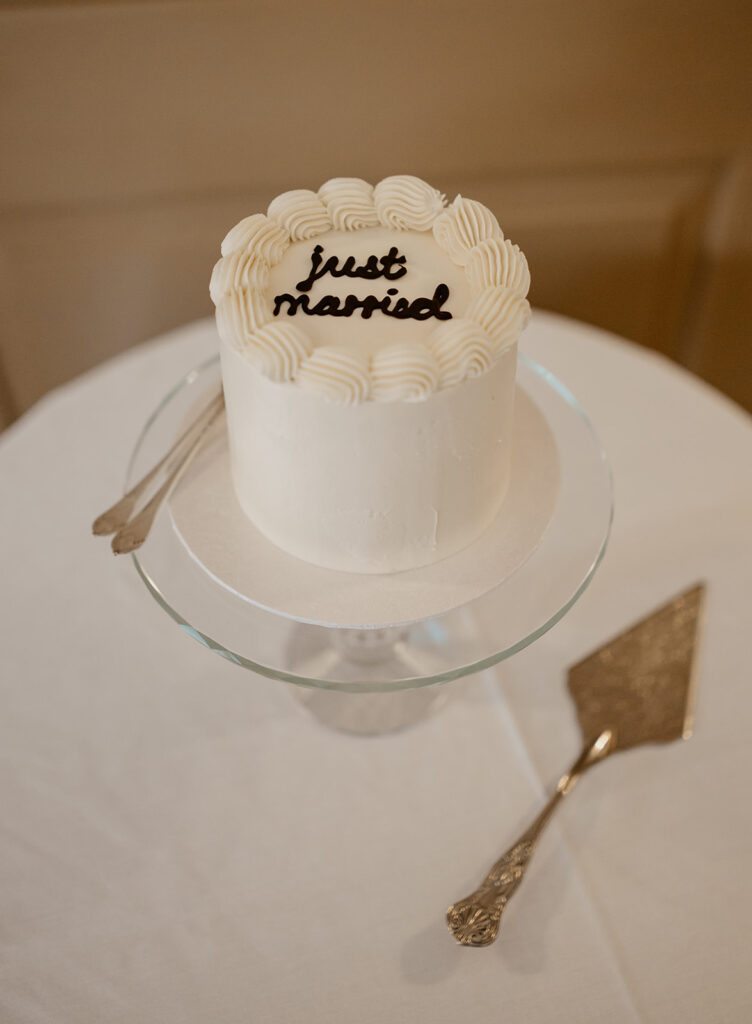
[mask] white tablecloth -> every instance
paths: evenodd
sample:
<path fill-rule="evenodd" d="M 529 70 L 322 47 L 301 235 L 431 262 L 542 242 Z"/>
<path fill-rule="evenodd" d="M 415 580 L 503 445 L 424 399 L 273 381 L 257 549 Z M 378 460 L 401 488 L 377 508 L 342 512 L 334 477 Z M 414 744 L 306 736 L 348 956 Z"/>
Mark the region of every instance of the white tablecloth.
<path fill-rule="evenodd" d="M 563 621 L 530 648 L 493 670 L 456 685 L 441 713 L 402 733 L 363 740 L 322 727 L 281 685 L 228 664 L 184 635 L 149 597 L 128 559 L 114 559 L 106 542 L 90 537 L 90 521 L 120 490 L 128 454 L 148 413 L 172 383 L 213 348 L 213 327 L 199 323 L 124 355 L 51 395 L 0 438 L 1 603 L 0 806 L 0 1022 L 183 1024 L 218 1022 L 604 1022 L 739 1022 L 752 1020 L 750 937 L 752 911 L 751 740 L 752 427 L 748 417 L 712 390 L 662 359 L 581 324 L 537 313 L 525 337 L 525 349 L 569 384 L 596 424 L 614 468 L 617 510 L 611 546 L 593 584 Z M 458 947 L 444 926 L 445 905 L 469 891 L 532 815 L 579 747 L 578 731 L 564 686 L 566 668 L 622 628 L 700 578 L 708 582 L 707 614 L 700 656 L 696 735 L 690 742 L 639 750 L 610 759 L 581 782 L 544 836 L 527 879 L 505 912 L 500 939 L 485 951 Z"/>

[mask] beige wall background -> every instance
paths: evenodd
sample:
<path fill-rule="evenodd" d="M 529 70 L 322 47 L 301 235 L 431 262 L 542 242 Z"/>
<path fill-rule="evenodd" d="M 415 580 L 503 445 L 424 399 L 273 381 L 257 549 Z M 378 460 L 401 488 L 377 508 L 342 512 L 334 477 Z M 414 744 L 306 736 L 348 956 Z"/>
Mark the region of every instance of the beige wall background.
<path fill-rule="evenodd" d="M 752 3 L 725 0 L 652 3 L 584 0 L 502 3 L 483 0 L 386 0 L 365 4 L 307 0 L 142 3 L 0 3 L 0 425 L 6 425 L 50 389 L 132 344 L 212 311 L 206 286 L 221 238 L 230 226 L 286 188 L 316 187 L 328 177 L 345 174 L 376 180 L 389 173 L 417 173 L 451 195 L 459 191 L 485 201 L 528 255 L 533 275 L 532 302 L 616 331 L 689 367 L 747 407 L 752 409 Z"/>

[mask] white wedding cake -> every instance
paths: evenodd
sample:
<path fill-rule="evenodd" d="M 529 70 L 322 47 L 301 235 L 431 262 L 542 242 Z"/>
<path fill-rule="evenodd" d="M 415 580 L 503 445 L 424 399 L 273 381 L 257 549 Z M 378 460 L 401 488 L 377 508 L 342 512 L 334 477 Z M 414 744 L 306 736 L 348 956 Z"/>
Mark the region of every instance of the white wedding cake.
<path fill-rule="evenodd" d="M 266 210 L 243 219 L 226 237 L 209 285 L 218 324 L 233 482 L 240 505 L 253 524 L 282 550 L 318 565 L 349 572 L 390 573 L 435 562 L 474 542 L 498 515 L 509 484 L 517 341 L 529 318 L 527 261 L 517 246 L 505 239 L 494 215 L 482 204 L 459 196 L 448 206 L 444 196 L 417 177 L 393 175 L 373 187 L 358 178 L 332 178 L 316 192 L 302 189 L 281 193 Z"/>

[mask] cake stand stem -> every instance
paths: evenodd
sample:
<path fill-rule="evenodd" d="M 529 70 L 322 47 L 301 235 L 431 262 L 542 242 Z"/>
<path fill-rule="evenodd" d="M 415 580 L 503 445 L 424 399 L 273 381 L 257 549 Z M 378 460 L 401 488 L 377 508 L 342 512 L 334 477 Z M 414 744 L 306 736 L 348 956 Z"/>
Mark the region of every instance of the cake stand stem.
<path fill-rule="evenodd" d="M 401 626 L 375 629 L 341 629 L 332 631 L 328 643 L 319 645 L 293 644 L 297 670 L 302 674 L 338 680 L 359 680 L 366 683 L 383 679 L 426 675 L 427 666 L 423 663 L 430 654 L 411 644 L 410 630 Z M 319 687 L 294 687 L 295 695 L 318 720 L 332 728 L 361 735 L 374 735 L 396 731 L 413 725 L 435 710 L 445 698 L 445 687 L 431 685 L 401 690 L 386 689 L 382 692 L 346 692 Z"/>
<path fill-rule="evenodd" d="M 320 723 L 336 730 L 359 735 L 376 735 L 394 732 L 413 726 L 435 712 L 445 701 L 449 692 L 447 686 L 431 685 L 411 689 L 381 693 L 352 693 L 293 685 L 292 689 L 295 697 Z"/>

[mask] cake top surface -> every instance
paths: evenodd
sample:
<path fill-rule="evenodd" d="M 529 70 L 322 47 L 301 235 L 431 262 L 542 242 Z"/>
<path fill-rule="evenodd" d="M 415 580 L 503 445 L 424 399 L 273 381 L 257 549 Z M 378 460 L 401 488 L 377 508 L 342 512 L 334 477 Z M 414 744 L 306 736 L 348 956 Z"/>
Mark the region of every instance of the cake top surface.
<path fill-rule="evenodd" d="M 331 178 L 317 192 L 301 189 L 283 193 L 271 202 L 266 214 L 252 214 L 233 228 L 222 242 L 222 257 L 213 270 L 210 288 L 222 341 L 240 351 L 257 370 L 275 381 L 316 391 L 334 401 L 417 401 L 489 369 L 504 350 L 516 342 L 529 317 L 527 261 L 517 246 L 506 240 L 494 215 L 482 204 L 459 196 L 450 204 L 430 185 L 413 176 L 392 176 L 373 187 L 359 178 Z"/>
<path fill-rule="evenodd" d="M 397 238 L 394 230 L 378 226 L 352 231 L 332 230 L 313 239 L 292 243 L 279 264 L 271 268 L 267 290 L 272 303 L 272 314 L 281 320 L 291 318 L 309 334 L 315 347 L 328 344 L 355 346 L 370 355 L 397 341 L 424 344 L 437 325 L 456 316 L 470 304 L 470 289 L 463 268 L 456 265 L 436 244 L 432 232 L 401 231 Z M 367 302 L 370 296 L 379 302 Z"/>

